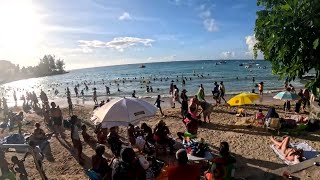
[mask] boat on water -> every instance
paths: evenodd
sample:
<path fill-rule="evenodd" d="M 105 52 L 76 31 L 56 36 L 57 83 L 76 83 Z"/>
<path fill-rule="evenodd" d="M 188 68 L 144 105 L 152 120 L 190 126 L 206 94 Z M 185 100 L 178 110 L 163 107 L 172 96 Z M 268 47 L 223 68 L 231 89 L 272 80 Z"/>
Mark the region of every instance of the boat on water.
<path fill-rule="evenodd" d="M 251 68 L 253 66 L 250 64 L 248 65 L 246 65 L 245 68 Z"/>
<path fill-rule="evenodd" d="M 142 64 L 138 67 L 140 68 L 144 68 L 147 67 L 143 64 Z"/>

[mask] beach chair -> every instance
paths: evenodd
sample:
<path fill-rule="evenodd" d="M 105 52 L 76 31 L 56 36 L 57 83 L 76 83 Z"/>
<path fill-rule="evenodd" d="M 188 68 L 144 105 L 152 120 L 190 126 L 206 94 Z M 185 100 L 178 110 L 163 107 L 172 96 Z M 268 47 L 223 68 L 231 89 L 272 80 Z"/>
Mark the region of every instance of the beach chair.
<path fill-rule="evenodd" d="M 270 119 L 266 119 L 265 124 L 266 130 L 268 131 L 269 129 L 277 131 L 278 135 L 280 134 L 281 123 L 280 122 L 280 118 L 268 118 Z"/>

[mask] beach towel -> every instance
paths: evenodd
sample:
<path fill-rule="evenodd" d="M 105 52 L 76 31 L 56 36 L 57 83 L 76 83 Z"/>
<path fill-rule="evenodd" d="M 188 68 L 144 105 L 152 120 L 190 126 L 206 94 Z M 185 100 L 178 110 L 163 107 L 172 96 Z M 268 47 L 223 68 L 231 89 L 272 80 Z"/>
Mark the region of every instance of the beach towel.
<path fill-rule="evenodd" d="M 303 159 L 307 160 L 315 157 L 320 153 L 314 149 L 309 145 L 305 142 L 300 142 L 302 143 L 290 143 L 290 147 L 293 147 L 298 149 L 302 149 L 303 151 Z M 290 161 L 286 160 L 284 156 L 277 147 L 273 144 L 274 145 L 270 145 L 270 146 L 280 159 L 283 160 L 284 163 L 288 165 L 292 165 L 296 164 L 292 161 Z"/>

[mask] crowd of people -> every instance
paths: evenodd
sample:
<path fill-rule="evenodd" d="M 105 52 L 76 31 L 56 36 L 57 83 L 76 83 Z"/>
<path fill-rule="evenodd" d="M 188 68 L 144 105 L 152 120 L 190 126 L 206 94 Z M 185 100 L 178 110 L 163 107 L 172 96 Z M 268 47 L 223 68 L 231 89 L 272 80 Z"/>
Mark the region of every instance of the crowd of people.
<path fill-rule="evenodd" d="M 211 162 L 210 168 L 201 175 L 200 170 L 197 166 L 188 164 L 188 153 L 195 155 L 205 146 L 204 139 L 197 143 L 193 146 L 189 144 L 197 139 L 199 125 L 210 122 L 210 115 L 213 111 L 214 105 L 206 101 L 204 86 L 200 83 L 198 93 L 189 99 L 186 88 L 180 92 L 178 87 L 171 82 L 169 92 L 171 96 L 171 107 L 175 108 L 177 103 L 181 105 L 181 112 L 182 122 L 185 127 L 185 132 L 177 132 L 177 137 L 182 141 L 186 148 L 176 151 L 175 146 L 176 141 L 173 137 L 169 128 L 163 120 L 160 120 L 153 129 L 146 123 L 142 123 L 140 127 L 136 127 L 130 124 L 127 129 L 128 141 L 119 135 L 119 127 L 104 128 L 98 125 L 95 130 L 96 137 L 88 134 L 86 125 L 82 124 L 80 120 L 73 112 L 74 107 L 72 103 L 70 89 L 66 88 L 67 101 L 69 109 L 70 120 L 68 122 L 73 146 L 77 153 L 76 157 L 80 164 L 84 163 L 81 138 L 95 149 L 95 155 L 92 156 L 92 167 L 88 174 L 89 177 L 99 177 L 99 179 L 146 179 L 148 175 L 148 170 L 142 164 L 143 159 L 136 154 L 132 147 L 136 147 L 143 152 L 149 155 L 157 152 L 157 147 L 167 147 L 172 155 L 176 152 L 177 165 L 168 167 L 167 175 L 169 180 L 174 179 L 198 179 L 203 175 L 207 180 L 216 179 L 221 179 L 232 176 L 233 167 L 236 162 L 235 158 L 230 154 L 228 142 L 221 142 L 220 146 L 219 153 Z M 40 110 L 43 117 L 45 125 L 52 130 L 54 135 L 58 137 L 65 138 L 64 128 L 65 123 L 61 109 L 53 102 L 49 103 L 48 97 L 42 89 L 39 95 L 42 105 L 40 105 L 36 94 L 27 92 L 26 95 L 21 97 L 23 101 L 23 110 L 28 113 L 31 109 Z M 37 154 L 36 158 L 42 170 L 42 165 L 43 155 L 37 146 L 48 139 L 51 134 L 46 134 L 37 121 L 33 131 L 29 139 L 29 144 Z M 294 149 L 288 147 L 289 137 L 280 142 L 271 137 L 271 140 L 286 156 L 289 161 L 301 161 L 301 151 Z M 226 89 L 222 80 L 219 84 L 215 81 L 212 93 L 213 98 L 216 105 L 220 104 L 222 100 L 226 103 L 225 97 Z M 296 103 L 295 113 L 299 113 L 301 105 L 303 104 L 303 111 L 309 103 L 310 93 L 307 89 L 300 90 L 298 94 L 299 98 Z M 7 103 L 4 97 L 0 103 L 3 108 L 5 116 L 9 117 L 19 123 L 19 133 L 21 133 L 21 122 L 23 118 L 22 112 L 14 117 L 9 112 Z M 262 125 L 265 119 L 272 118 L 279 118 L 279 115 L 275 112 L 275 108 L 271 108 L 266 117 L 260 109 L 255 117 Z M 106 145 L 110 147 L 115 159 L 107 160 L 104 156 Z M 162 100 L 159 94 L 154 104 L 160 111 L 161 115 L 165 117 L 161 107 Z M 96 106 L 103 106 L 105 102 L 98 103 L 96 88 L 93 88 L 93 100 Z M 294 87 L 290 84 L 286 86 L 286 91 L 295 92 Z M 263 82 L 258 84 L 260 95 L 263 95 Z M 79 95 L 78 84 L 74 89 L 77 98 Z M 286 101 L 284 107 L 290 110 L 290 102 Z M 106 85 L 106 93 L 110 95 L 110 89 Z M 17 101 L 15 90 L 13 94 L 15 102 Z M 132 97 L 136 97 L 134 90 Z M 88 90 L 88 84 L 84 85 Z M 19 162 L 15 158 L 14 162 Z M 83 96 L 83 92 L 79 93 Z"/>

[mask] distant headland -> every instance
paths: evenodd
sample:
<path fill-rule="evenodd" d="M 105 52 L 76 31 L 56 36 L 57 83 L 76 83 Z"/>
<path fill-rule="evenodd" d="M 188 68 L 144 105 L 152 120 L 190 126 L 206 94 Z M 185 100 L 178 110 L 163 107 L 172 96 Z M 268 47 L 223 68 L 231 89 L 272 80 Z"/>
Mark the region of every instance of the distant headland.
<path fill-rule="evenodd" d="M 65 70 L 65 65 L 64 60 L 60 59 L 58 59 L 53 55 L 44 55 L 44 57 L 40 59 L 38 65 L 34 66 L 20 67 L 20 65 L 18 64 L 14 64 L 7 60 L 0 60 L 0 84 L 2 84 L 6 83 L 23 79 L 40 77 L 49 76 L 68 73 Z"/>

